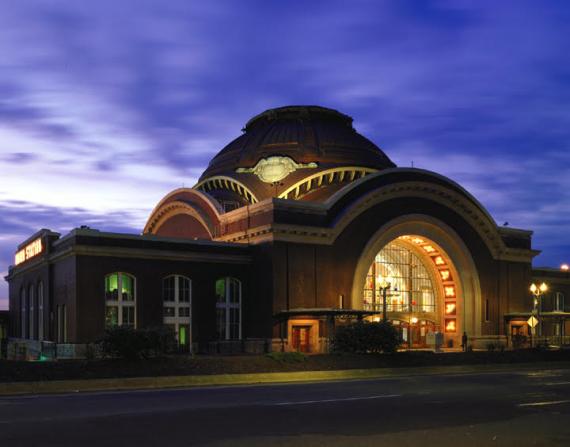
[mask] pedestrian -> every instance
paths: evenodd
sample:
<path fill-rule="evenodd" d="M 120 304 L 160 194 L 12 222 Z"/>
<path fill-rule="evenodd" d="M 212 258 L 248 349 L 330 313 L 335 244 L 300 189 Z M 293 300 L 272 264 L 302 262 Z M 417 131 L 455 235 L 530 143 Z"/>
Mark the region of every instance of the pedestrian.
<path fill-rule="evenodd" d="M 467 350 L 468 337 L 466 332 L 464 331 L 463 335 L 462 336 L 462 342 L 461 346 L 464 352 L 468 351 Z"/>

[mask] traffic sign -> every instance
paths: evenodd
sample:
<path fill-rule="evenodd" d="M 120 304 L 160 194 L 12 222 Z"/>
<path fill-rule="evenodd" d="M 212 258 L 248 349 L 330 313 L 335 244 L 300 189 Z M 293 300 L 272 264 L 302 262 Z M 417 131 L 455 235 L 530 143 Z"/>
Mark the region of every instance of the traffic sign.
<path fill-rule="evenodd" d="M 536 327 L 538 325 L 539 321 L 535 316 L 531 316 L 527 321 L 528 325 L 532 328 Z"/>

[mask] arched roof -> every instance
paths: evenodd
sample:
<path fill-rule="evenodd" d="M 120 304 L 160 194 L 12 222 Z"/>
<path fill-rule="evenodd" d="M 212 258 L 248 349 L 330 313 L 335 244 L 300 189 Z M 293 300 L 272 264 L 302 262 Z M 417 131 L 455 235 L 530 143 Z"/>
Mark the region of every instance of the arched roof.
<path fill-rule="evenodd" d="M 323 171 L 346 167 L 364 168 L 367 173 L 394 167 L 394 163 L 386 156 L 379 147 L 357 132 L 352 125 L 352 118 L 335 110 L 317 106 L 289 106 L 267 110 L 249 120 L 243 129 L 244 133 L 231 142 L 214 157 L 201 177 L 196 187 L 202 190 L 213 184 L 207 181 L 212 178 L 233 179 L 236 185 L 241 185 L 260 201 L 270 197 L 276 197 L 308 177 Z M 331 182 L 320 183 L 319 188 L 327 188 L 334 184 L 330 189 L 331 193 L 338 190 L 338 182 L 347 182 L 351 175 L 343 176 L 341 181 L 340 176 L 330 178 Z M 244 204 L 248 201 L 233 188 L 236 198 Z M 220 190 L 231 191 L 220 182 Z M 216 197 L 216 190 L 209 189 L 209 193 Z M 280 171 L 286 175 L 280 176 Z"/>

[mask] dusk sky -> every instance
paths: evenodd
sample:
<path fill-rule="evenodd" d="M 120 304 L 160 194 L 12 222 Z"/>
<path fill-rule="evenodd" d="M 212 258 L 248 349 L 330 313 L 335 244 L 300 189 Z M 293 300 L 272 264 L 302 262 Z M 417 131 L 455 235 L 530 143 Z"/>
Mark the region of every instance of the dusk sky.
<path fill-rule="evenodd" d="M 152 208 L 168 191 L 183 185 L 192 186 L 212 156 L 239 134 L 247 119 L 268 108 L 294 104 L 312 104 L 335 108 L 353 117 L 355 128 L 380 146 L 396 164 L 434 170 L 458 182 L 483 202 L 498 224 L 534 230 L 534 247 L 543 251 L 533 264 L 557 267 L 570 257 L 570 1 L 294 1 L 140 1 L 0 1 L 0 275 L 7 275 L 17 244 L 42 227 L 63 233 L 82 224 L 107 231 L 140 232 Z M 0 280 L 0 308 L 7 308 L 8 284 Z"/>

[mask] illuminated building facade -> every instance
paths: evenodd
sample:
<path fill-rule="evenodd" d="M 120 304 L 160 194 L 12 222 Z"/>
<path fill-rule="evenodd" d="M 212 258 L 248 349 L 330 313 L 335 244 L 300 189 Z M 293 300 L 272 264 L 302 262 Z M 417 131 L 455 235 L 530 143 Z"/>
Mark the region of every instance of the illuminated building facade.
<path fill-rule="evenodd" d="M 474 347 L 509 342 L 511 335 L 527 332 L 526 321 L 533 308 L 528 286 L 535 277 L 548 277 L 558 310 L 543 311 L 541 328 L 543 335 L 570 335 L 569 311 L 570 281 L 567 271 L 532 270 L 531 260 L 539 253 L 531 247 L 531 231 L 497 226 L 482 204 L 458 184 L 438 174 L 419 169 L 398 167 L 374 144 L 354 130 L 351 118 L 334 110 L 309 105 L 268 110 L 250 120 L 241 134 L 214 157 L 194 188 L 178 188 L 164 197 L 151 213 L 142 235 L 111 234 L 80 227 L 64 237 L 44 229 L 17 248 L 16 265 L 9 270 L 11 333 L 14 343 L 26 343 L 30 350 L 42 350 L 41 340 L 57 343 L 62 355 L 78 355 L 78 348 L 100 337 L 106 327 L 121 325 L 144 327 L 168 324 L 176 331 L 181 347 L 201 352 L 261 352 L 269 350 L 327 351 L 334 326 L 358 319 L 380 320 L 385 316 L 400 328 L 403 340 L 412 347 L 426 346 L 435 332 L 443 332 L 445 345 L 458 347 L 465 331 Z"/>

